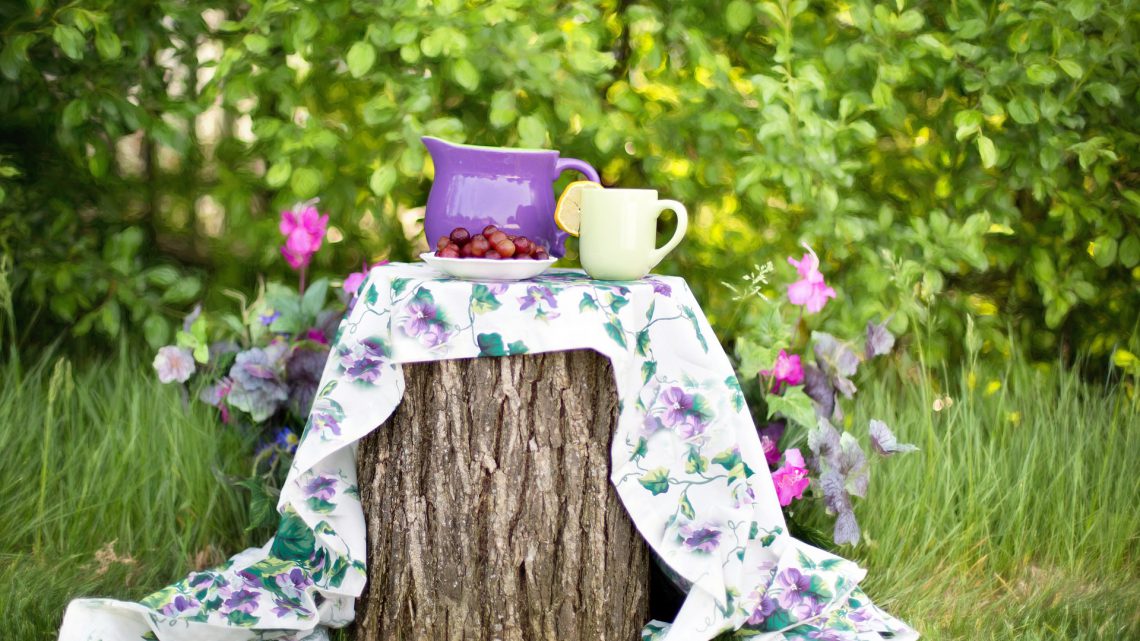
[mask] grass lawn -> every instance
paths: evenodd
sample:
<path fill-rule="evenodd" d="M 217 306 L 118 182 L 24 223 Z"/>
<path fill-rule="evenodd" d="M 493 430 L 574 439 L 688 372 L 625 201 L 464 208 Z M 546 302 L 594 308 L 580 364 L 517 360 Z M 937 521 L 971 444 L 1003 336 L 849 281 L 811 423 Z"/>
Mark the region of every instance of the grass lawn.
<path fill-rule="evenodd" d="M 955 403 L 936 413 L 931 381 L 902 386 L 896 382 L 871 383 L 859 393 L 850 430 L 863 437 L 869 416 L 885 418 L 901 439 L 918 444 L 923 451 L 886 462 L 873 470 L 870 500 L 856 509 L 870 543 L 842 553 L 869 567 L 866 589 L 879 604 L 911 622 L 930 639 L 1140 639 L 1140 481 L 1140 414 L 1126 405 L 1121 394 L 1082 383 L 1074 374 L 1011 363 L 1006 371 L 971 371 L 968 365 L 939 379 L 938 385 Z M 221 426 L 197 403 L 186 408 L 176 389 L 156 383 L 144 358 L 123 352 L 116 360 L 70 372 L 51 357 L 26 367 L 0 366 L 0 508 L 0 613 L 5 639 L 54 639 L 66 601 L 80 595 L 136 598 L 247 546 L 263 543 L 265 532 L 244 533 L 245 498 L 223 479 L 244 473 L 247 443 Z M 826 528 L 820 514 L 808 513 L 805 520 Z"/>

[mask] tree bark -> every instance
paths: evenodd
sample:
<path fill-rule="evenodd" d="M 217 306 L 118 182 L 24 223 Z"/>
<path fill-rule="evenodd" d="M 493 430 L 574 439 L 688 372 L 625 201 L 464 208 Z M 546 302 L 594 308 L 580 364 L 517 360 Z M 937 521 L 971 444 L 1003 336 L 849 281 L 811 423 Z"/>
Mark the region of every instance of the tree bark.
<path fill-rule="evenodd" d="M 609 481 L 610 446 L 618 414 L 612 369 L 607 359 L 591 351 L 436 362 L 405 366 L 406 392 L 393 417 L 360 442 L 357 458 L 362 501 L 367 523 L 369 580 L 358 606 L 356 638 L 360 641 L 586 641 L 634 641 L 648 616 L 649 553 Z"/>

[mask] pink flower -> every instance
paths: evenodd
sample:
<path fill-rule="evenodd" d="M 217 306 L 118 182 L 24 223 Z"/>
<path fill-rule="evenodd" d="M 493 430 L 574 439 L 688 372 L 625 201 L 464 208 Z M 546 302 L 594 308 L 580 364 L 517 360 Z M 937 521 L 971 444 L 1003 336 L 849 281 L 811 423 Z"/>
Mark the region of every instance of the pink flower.
<path fill-rule="evenodd" d="M 368 277 L 371 268 L 388 264 L 388 260 L 382 260 L 370 266 L 366 263 L 362 263 L 362 271 L 352 273 L 345 277 L 342 287 L 349 295 L 354 297 Z"/>
<path fill-rule="evenodd" d="M 328 341 L 323 332 L 316 328 L 309 328 L 304 335 L 305 339 L 316 342 L 323 345 L 328 345 Z"/>
<path fill-rule="evenodd" d="M 294 206 L 301 211 L 288 210 L 282 211 L 279 229 L 286 238 L 286 242 L 281 248 L 282 254 L 293 269 L 299 270 L 308 266 L 312 256 L 320 247 L 327 231 L 328 215 L 321 216 L 312 201 Z"/>
<path fill-rule="evenodd" d="M 793 304 L 804 306 L 809 313 L 815 313 L 821 310 L 829 299 L 836 297 L 836 292 L 824 282 L 824 278 L 819 269 L 819 258 L 808 245 L 804 244 L 807 253 L 798 262 L 790 256 L 787 261 L 797 269 L 800 279 L 788 287 L 788 297 Z"/>
<path fill-rule="evenodd" d="M 810 480 L 807 476 L 807 471 L 804 460 L 798 449 L 792 448 L 785 451 L 784 464 L 781 468 L 772 473 L 772 479 L 776 489 L 778 500 L 782 506 L 787 506 L 795 499 L 802 498 L 803 491 L 808 487 Z"/>
<path fill-rule="evenodd" d="M 759 371 L 763 377 L 773 377 L 773 391 L 778 392 L 783 383 L 793 386 L 801 384 L 804 378 L 804 373 L 799 355 L 788 355 L 785 350 L 781 350 L 772 369 Z"/>
<path fill-rule="evenodd" d="M 153 362 L 153 366 L 161 383 L 167 383 L 176 382 L 185 383 L 196 370 L 196 365 L 190 350 L 184 347 L 169 345 L 159 349 Z"/>

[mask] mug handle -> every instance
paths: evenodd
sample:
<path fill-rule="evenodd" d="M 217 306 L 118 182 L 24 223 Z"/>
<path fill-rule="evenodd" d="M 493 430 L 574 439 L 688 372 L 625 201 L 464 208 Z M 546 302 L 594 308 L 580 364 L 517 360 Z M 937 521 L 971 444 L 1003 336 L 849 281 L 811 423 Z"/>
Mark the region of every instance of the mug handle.
<path fill-rule="evenodd" d="M 600 183 L 599 175 L 593 167 L 584 161 L 574 158 L 560 158 L 556 160 L 554 169 L 555 173 L 555 179 L 562 173 L 568 170 L 575 170 L 585 175 L 590 182 Z"/>
<path fill-rule="evenodd" d="M 686 233 L 688 221 L 687 210 L 683 204 L 674 200 L 659 200 L 656 204 L 658 217 L 662 211 L 671 210 L 675 213 L 677 220 L 677 226 L 673 236 L 663 247 L 652 250 L 649 255 L 650 261 L 650 269 L 654 268 L 664 257 L 680 243 Z"/>

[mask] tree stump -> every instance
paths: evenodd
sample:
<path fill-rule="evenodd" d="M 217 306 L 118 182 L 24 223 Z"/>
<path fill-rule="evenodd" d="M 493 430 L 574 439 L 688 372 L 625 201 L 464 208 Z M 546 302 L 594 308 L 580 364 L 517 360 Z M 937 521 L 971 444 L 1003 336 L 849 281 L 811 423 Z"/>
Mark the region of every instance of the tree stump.
<path fill-rule="evenodd" d="M 357 458 L 361 495 L 368 533 L 368 586 L 358 603 L 356 638 L 360 641 L 586 641 L 634 641 L 648 617 L 649 553 L 609 481 L 611 441 L 618 413 L 612 368 L 607 359 L 590 350 L 533 355 L 446 361 L 404 366 L 407 391 L 392 418 L 360 442 Z"/>

